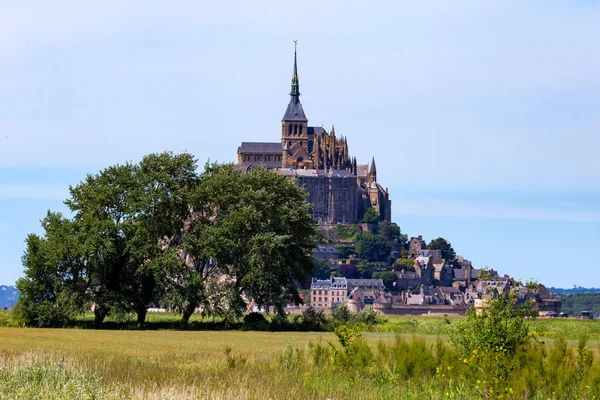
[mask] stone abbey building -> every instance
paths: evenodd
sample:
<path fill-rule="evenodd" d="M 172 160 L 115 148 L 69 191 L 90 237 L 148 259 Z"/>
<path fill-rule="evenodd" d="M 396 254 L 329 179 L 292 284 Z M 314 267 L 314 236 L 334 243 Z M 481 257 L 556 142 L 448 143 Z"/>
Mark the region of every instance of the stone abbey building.
<path fill-rule="evenodd" d="M 308 121 L 299 98 L 299 80 L 297 70 L 296 50 L 294 56 L 294 63 L 290 94 L 291 98 L 282 120 L 281 138 L 280 142 L 242 142 L 237 152 L 239 167 L 246 170 L 260 165 L 277 172 L 284 176 L 296 179 L 309 193 L 308 201 L 313 204 L 312 214 L 314 219 L 322 226 L 352 223 L 362 221 L 364 214 L 369 208 L 373 208 L 381 220 L 391 220 L 391 204 L 388 191 L 377 182 L 377 174 L 374 156 L 370 164 L 358 164 L 356 158 L 349 155 L 348 140 L 344 136 L 337 137 L 333 125 L 329 133 L 324 128 L 308 126 Z"/>

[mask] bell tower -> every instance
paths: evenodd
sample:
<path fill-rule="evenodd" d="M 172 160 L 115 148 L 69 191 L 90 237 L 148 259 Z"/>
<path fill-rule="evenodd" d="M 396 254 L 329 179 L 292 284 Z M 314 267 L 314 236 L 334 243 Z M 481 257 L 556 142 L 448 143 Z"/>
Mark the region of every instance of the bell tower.
<path fill-rule="evenodd" d="M 283 146 L 287 146 L 292 151 L 297 150 L 298 146 L 304 149 L 304 153 L 308 154 L 309 145 L 308 140 L 308 134 L 307 119 L 299 99 L 300 94 L 299 87 L 299 81 L 297 69 L 297 41 L 294 39 L 294 63 L 290 94 L 291 98 L 282 120 L 282 137 L 281 141 Z"/>

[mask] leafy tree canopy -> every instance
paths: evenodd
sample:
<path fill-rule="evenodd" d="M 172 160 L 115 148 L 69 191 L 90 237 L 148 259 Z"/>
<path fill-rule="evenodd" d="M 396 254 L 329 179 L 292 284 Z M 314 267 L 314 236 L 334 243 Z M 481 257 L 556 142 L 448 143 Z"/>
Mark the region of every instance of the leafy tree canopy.
<path fill-rule="evenodd" d="M 379 216 L 377 212 L 374 208 L 370 207 L 365 211 L 364 215 L 363 220 L 366 223 L 378 223 L 379 221 Z"/>
<path fill-rule="evenodd" d="M 315 224 L 310 215 L 310 205 L 306 203 L 306 192 L 292 181 L 260 168 L 244 174 L 229 165 L 210 164 L 198 175 L 195 159 L 189 154 L 162 153 L 147 155 L 140 163 L 111 166 L 70 189 L 70 196 L 66 203 L 75 217 L 68 219 L 57 213 L 49 213 L 42 223 L 45 236 L 29 235 L 23 260 L 25 277 L 17 283 L 22 295 L 17 308 L 23 321 L 29 325 L 59 326 L 93 306 L 97 325 L 109 314 L 136 312 L 139 323 L 143 323 L 149 306 L 159 303 L 181 312 L 185 322 L 198 306 L 210 313 L 235 316 L 251 301 L 260 307 L 274 306 L 280 310 L 288 302 L 301 303 L 296 283 L 307 283 L 315 267 L 309 255 L 315 244 Z"/>
<path fill-rule="evenodd" d="M 446 262 L 450 262 L 456 258 L 456 254 L 450 243 L 445 238 L 439 237 L 430 242 L 427 246 L 427 249 L 434 250 L 441 250 L 442 258 L 446 260 Z"/>
<path fill-rule="evenodd" d="M 385 261 L 390 256 L 391 246 L 388 240 L 382 235 L 376 235 L 366 232 L 361 235 L 356 242 L 355 247 L 356 252 L 359 258 L 367 259 L 370 261 Z"/>
<path fill-rule="evenodd" d="M 317 278 L 318 279 L 326 279 L 330 278 L 331 274 L 331 269 L 328 262 L 326 261 L 313 256 L 312 258 L 312 262 L 314 267 L 314 271 L 313 276 Z"/>

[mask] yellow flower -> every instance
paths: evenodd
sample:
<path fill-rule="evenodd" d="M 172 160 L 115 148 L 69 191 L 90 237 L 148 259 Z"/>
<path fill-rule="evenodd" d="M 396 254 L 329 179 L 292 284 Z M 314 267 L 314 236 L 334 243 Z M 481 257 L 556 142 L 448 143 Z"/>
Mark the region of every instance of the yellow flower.
<path fill-rule="evenodd" d="M 463 360 L 463 363 L 467 364 L 468 362 L 468 361 L 465 357 Z"/>

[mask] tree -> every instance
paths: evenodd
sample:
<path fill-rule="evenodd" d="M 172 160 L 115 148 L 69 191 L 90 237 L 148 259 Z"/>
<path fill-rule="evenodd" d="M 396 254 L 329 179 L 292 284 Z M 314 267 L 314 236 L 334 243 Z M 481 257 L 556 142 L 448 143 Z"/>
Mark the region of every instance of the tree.
<path fill-rule="evenodd" d="M 372 278 L 375 279 L 382 279 L 385 285 L 388 290 L 394 290 L 395 288 L 395 283 L 397 279 L 396 274 L 392 271 L 377 271 L 373 273 Z"/>
<path fill-rule="evenodd" d="M 386 239 L 391 241 L 398 240 L 401 234 L 400 227 L 396 224 L 386 220 L 380 222 L 378 228 L 378 233 L 384 236 Z"/>
<path fill-rule="evenodd" d="M 367 259 L 370 261 L 385 261 L 390 254 L 391 250 L 391 244 L 381 235 L 374 235 L 368 232 L 362 234 L 356 242 L 355 247 L 356 252 L 359 258 Z"/>
<path fill-rule="evenodd" d="M 167 267 L 172 265 L 175 250 L 175 241 L 183 228 L 184 221 L 189 214 L 189 205 L 186 196 L 197 183 L 196 163 L 192 155 L 185 153 L 177 155 L 166 153 L 146 155 L 139 164 L 128 164 L 109 167 L 95 175 L 88 175 L 85 181 L 70 189 L 71 197 L 65 202 L 75 215 L 74 219 L 82 226 L 90 265 L 90 277 L 93 283 L 90 289 L 94 306 L 96 325 L 101 324 L 105 317 L 112 312 L 136 312 L 138 323 L 144 323 L 147 309 L 151 303 L 159 300 L 159 290 L 164 287 L 158 282 L 168 277 Z"/>
<path fill-rule="evenodd" d="M 83 183 L 70 188 L 70 198 L 65 202 L 74 215 L 72 220 L 50 213 L 43 222 L 45 237 L 30 235 L 27 240 L 28 248 L 23 260 L 26 276 L 19 284 L 24 294 L 20 309 L 24 321 L 33 326 L 63 325 L 75 315 L 93 306 L 97 327 L 112 313 L 136 312 L 138 324 L 144 323 L 149 305 L 162 304 L 181 312 L 185 323 L 197 307 L 202 305 L 205 311 L 231 318 L 238 317 L 250 300 L 259 307 L 274 307 L 281 313 L 286 303 L 302 303 L 296 285 L 307 285 L 314 269 L 310 253 L 315 245 L 316 224 L 311 217 L 306 191 L 293 181 L 259 167 L 245 175 L 231 165 L 208 164 L 200 176 L 196 171 L 196 162 L 190 154 L 161 153 L 145 156 L 140 163 L 112 166 L 95 175 L 88 175 Z"/>
<path fill-rule="evenodd" d="M 306 191 L 294 182 L 262 168 L 254 169 L 245 174 L 229 165 L 207 165 L 194 194 L 192 204 L 193 211 L 188 229 L 183 232 L 184 252 L 193 268 L 183 269 L 191 274 L 186 280 L 195 279 L 194 289 L 186 299 L 189 310 L 204 298 L 207 308 L 220 302 L 220 309 L 212 307 L 217 313 L 225 311 L 232 316 L 239 315 L 245 303 L 244 299 L 251 299 L 257 307 L 265 308 L 274 306 L 278 312 L 283 312 L 283 305 L 290 302 L 298 305 L 302 302 L 296 284 L 307 285 L 315 267 L 310 254 L 315 245 L 316 225 L 310 214 L 310 205 L 306 203 Z M 216 278 L 227 283 L 219 288 L 220 296 L 203 296 L 202 291 L 208 280 Z"/>
<path fill-rule="evenodd" d="M 395 270 L 401 270 L 403 269 L 407 271 L 413 271 L 415 270 L 414 263 L 415 261 L 411 259 L 405 258 L 400 258 L 395 261 L 394 266 Z"/>
<path fill-rule="evenodd" d="M 433 240 L 427 245 L 427 249 L 434 250 L 441 250 L 441 254 L 443 259 L 444 259 L 448 262 L 450 262 L 456 258 L 456 254 L 450 243 L 445 239 L 441 237 L 437 237 L 439 238 Z"/>
<path fill-rule="evenodd" d="M 26 251 L 22 258 L 25 277 L 19 279 L 16 284 L 20 296 L 15 306 L 14 310 L 16 317 L 28 326 L 51 327 L 59 327 L 67 325 L 75 316 L 83 313 L 87 303 L 86 289 L 89 284 L 85 254 L 79 234 L 79 226 L 58 213 L 49 212 L 42 222 L 45 238 L 31 233 L 26 240 Z"/>
<path fill-rule="evenodd" d="M 463 359 L 468 359 L 478 353 L 483 357 L 490 357 L 488 365 L 493 366 L 495 372 L 501 375 L 505 374 L 507 367 L 519 348 L 523 348 L 530 340 L 529 331 L 529 321 L 524 317 L 532 317 L 538 314 L 533 305 L 528 303 L 517 305 L 516 293 L 507 290 L 493 298 L 484 301 L 484 308 L 478 310 L 474 308 L 468 309 L 466 319 L 458 322 L 450 334 L 450 339 Z"/>
<path fill-rule="evenodd" d="M 365 211 L 364 215 L 363 220 L 366 223 L 378 223 L 379 221 L 379 216 L 377 212 L 374 208 L 370 207 Z"/>
<path fill-rule="evenodd" d="M 331 268 L 328 262 L 324 260 L 317 258 L 313 256 L 312 258 L 312 262 L 314 267 L 314 271 L 313 276 L 317 278 L 318 279 L 329 279 L 331 275 Z"/>
<path fill-rule="evenodd" d="M 356 265 L 350 264 L 340 264 L 337 269 L 338 275 L 339 276 L 352 279 L 360 278 L 360 274 L 358 270 Z"/>

